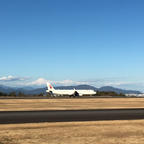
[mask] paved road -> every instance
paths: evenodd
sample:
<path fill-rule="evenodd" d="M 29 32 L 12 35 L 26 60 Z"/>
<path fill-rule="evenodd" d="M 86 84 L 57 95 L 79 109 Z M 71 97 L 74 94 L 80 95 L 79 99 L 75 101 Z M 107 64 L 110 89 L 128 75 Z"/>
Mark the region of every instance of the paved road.
<path fill-rule="evenodd" d="M 125 120 L 144 119 L 144 109 L 107 109 L 103 110 L 66 110 L 48 111 L 14 111 L 0 112 L 0 124 L 20 123 L 26 123 L 43 122 L 61 122 L 80 121 L 91 121 L 110 120 Z"/>

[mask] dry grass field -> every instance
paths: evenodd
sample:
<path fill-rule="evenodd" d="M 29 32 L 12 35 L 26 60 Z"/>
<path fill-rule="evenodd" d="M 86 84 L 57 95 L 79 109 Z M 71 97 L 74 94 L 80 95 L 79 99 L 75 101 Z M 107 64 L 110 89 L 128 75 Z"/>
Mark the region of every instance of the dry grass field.
<path fill-rule="evenodd" d="M 72 98 L 74 99 L 0 99 L 0 111 L 13 111 L 29 110 L 66 110 L 75 109 L 73 110 L 80 109 L 100 109 L 119 108 L 144 108 L 144 98 L 86 98 L 78 99 Z"/>
<path fill-rule="evenodd" d="M 79 122 L 45 123 L 21 124 L 9 124 L 5 125 L 1 124 L 0 127 L 0 144 L 144 144 L 144 120 L 134 120 L 128 121 L 107 121 L 85 122 Z M 144 98 L 91 98 L 87 99 L 82 99 L 0 99 L 0 111 L 23 110 L 54 110 L 58 109 L 62 110 L 75 109 L 93 109 L 126 108 L 144 108 Z"/>
<path fill-rule="evenodd" d="M 0 144 L 143 144 L 144 142 L 144 120 L 133 120 L 131 121 L 109 121 L 87 122 L 83 122 L 51 123 L 44 123 L 24 124 L 18 124 L 0 125 Z"/>

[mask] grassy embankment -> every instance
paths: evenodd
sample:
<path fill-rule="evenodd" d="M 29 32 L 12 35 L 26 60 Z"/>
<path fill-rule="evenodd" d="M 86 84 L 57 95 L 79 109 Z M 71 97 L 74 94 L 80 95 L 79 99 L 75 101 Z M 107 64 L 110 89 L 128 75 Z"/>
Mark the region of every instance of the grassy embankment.
<path fill-rule="evenodd" d="M 87 122 L 83 122 L 51 123 L 44 123 L 24 124 L 18 124 L 0 125 L 0 144 L 143 144 L 144 142 L 144 120 L 133 120 L 131 121 L 109 121 Z"/>
<path fill-rule="evenodd" d="M 66 110 L 75 109 L 73 110 L 80 109 L 102 109 L 121 108 L 144 108 L 144 98 L 92 98 L 88 99 L 84 98 L 82 99 L 0 99 L 0 111 L 5 111 L 30 110 Z"/>

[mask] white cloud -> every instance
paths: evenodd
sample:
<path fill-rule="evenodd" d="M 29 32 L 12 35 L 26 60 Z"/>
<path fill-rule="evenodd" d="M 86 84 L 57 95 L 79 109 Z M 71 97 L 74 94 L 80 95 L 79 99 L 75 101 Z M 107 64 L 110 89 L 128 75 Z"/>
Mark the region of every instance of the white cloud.
<path fill-rule="evenodd" d="M 9 75 L 9 76 L 0 77 L 0 81 L 10 82 L 11 81 L 23 81 L 29 78 L 23 77 L 17 77 Z"/>
<path fill-rule="evenodd" d="M 48 80 L 44 78 L 41 77 L 37 79 L 32 81 L 33 80 L 29 80 L 31 79 L 27 77 L 20 77 L 9 75 L 10 76 L 6 76 L 0 77 L 0 84 L 2 84 L 10 86 L 42 86 L 46 85 L 47 82 L 49 82 L 53 84 L 54 86 L 57 85 L 62 85 L 66 86 L 71 85 L 75 85 L 88 84 L 87 82 L 68 80 L 69 79 L 65 80 L 58 81 L 52 80 Z"/>
<path fill-rule="evenodd" d="M 109 86 L 115 86 L 128 85 L 133 83 L 131 82 L 126 82 L 123 81 L 119 82 L 107 82 L 102 85 Z"/>
<path fill-rule="evenodd" d="M 53 83 L 57 85 L 66 85 L 64 86 L 73 85 L 77 85 L 86 84 L 86 82 L 79 81 L 67 80 L 64 80 L 60 81 L 50 81 Z"/>
<path fill-rule="evenodd" d="M 49 82 L 55 85 L 62 85 L 66 86 L 71 85 L 77 85 L 86 84 L 86 82 L 77 81 L 69 80 L 56 81 L 44 79 L 45 78 L 38 78 L 38 79 L 28 83 L 25 85 L 35 85 L 39 86 L 42 85 L 46 85 L 47 82 Z"/>

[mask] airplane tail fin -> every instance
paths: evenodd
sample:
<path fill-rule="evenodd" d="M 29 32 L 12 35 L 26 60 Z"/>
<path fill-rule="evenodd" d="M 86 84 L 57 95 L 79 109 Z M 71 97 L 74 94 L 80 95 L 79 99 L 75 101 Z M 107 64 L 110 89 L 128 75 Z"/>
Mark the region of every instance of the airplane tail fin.
<path fill-rule="evenodd" d="M 53 86 L 49 83 L 47 82 L 48 91 L 53 91 L 54 90 Z"/>

